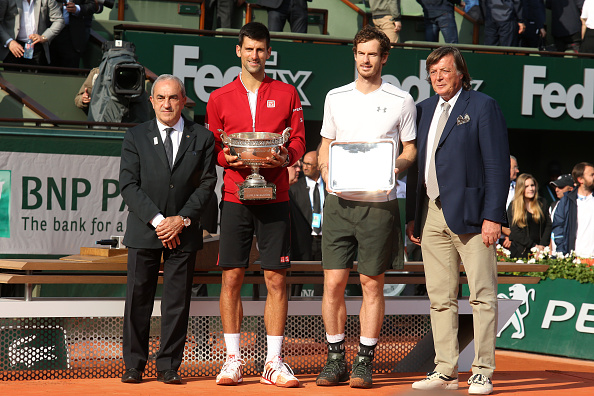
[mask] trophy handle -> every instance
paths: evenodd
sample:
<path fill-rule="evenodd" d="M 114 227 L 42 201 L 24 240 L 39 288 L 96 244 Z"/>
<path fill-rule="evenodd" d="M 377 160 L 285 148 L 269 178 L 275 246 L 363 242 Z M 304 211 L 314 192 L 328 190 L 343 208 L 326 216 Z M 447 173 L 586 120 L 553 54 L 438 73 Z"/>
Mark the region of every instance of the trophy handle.
<path fill-rule="evenodd" d="M 230 140 L 227 135 L 222 129 L 218 129 L 218 132 L 220 132 L 221 139 L 224 144 L 228 146 L 230 141 Z"/>
<path fill-rule="evenodd" d="M 230 146 L 230 139 L 226 133 L 221 129 L 218 129 L 218 132 L 220 132 L 221 139 L 223 144 L 229 148 L 232 155 L 236 156 L 238 155 L 233 147 Z"/>
<path fill-rule="evenodd" d="M 284 144 L 288 141 L 290 137 L 290 133 L 292 130 L 292 128 L 291 127 L 287 127 L 282 133 L 283 144 Z"/>

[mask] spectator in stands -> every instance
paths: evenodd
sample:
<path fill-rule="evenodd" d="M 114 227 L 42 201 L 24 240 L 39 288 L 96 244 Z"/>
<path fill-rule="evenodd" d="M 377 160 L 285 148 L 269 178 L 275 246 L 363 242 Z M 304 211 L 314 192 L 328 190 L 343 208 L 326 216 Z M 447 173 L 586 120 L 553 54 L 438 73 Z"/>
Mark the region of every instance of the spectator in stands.
<path fill-rule="evenodd" d="M 542 49 L 545 47 L 544 42 L 546 35 L 546 31 L 545 27 L 546 21 L 545 5 L 543 0 L 522 0 L 522 11 L 526 29 L 520 36 L 520 45 L 524 47 Z"/>
<path fill-rule="evenodd" d="M 535 178 L 529 174 L 521 174 L 517 179 L 517 187 L 515 192 L 515 196 L 507 211 L 508 221 L 510 225 L 510 232 L 509 239 L 511 242 L 509 249 L 512 258 L 527 258 L 533 247 L 537 248 L 539 252 L 543 251 L 545 247 L 549 245 L 551 233 L 551 220 L 545 209 L 544 202 L 538 198 L 538 184 Z"/>
<path fill-rule="evenodd" d="M 550 203 L 549 210 L 549 217 L 553 220 L 556 209 L 560 201 L 567 192 L 573 191 L 574 187 L 574 182 L 571 174 L 564 174 L 549 183 L 551 187 L 555 190 L 556 200 Z M 556 244 L 554 238 L 554 234 L 552 234 L 550 244 L 550 251 L 554 254 L 556 251 Z"/>
<path fill-rule="evenodd" d="M 525 27 L 522 10 L 522 0 L 483 0 L 482 4 L 485 19 L 484 40 L 484 45 L 511 46 L 519 46 L 519 35 L 523 34 Z"/>
<path fill-rule="evenodd" d="M 574 166 L 572 173 L 572 177 L 578 188 L 565 194 L 558 204 L 554 214 L 552 231 L 555 243 L 557 247 L 556 251 L 567 254 L 574 250 L 577 256 L 586 258 L 594 257 L 594 165 L 587 162 L 582 162 Z"/>
<path fill-rule="evenodd" d="M 289 186 L 291 186 L 297 182 L 299 180 L 302 169 L 301 160 L 299 160 L 292 165 L 288 167 L 287 166 L 289 181 Z"/>
<path fill-rule="evenodd" d="M 80 62 L 81 56 L 85 49 L 89 38 L 93 13 L 100 13 L 104 6 L 98 4 L 95 0 L 70 0 L 66 3 L 58 2 L 62 5 L 62 11 L 65 25 L 61 32 L 57 35 L 51 44 L 50 49 L 52 61 L 52 66 L 76 68 L 80 67 Z"/>
<path fill-rule="evenodd" d="M 322 210 L 327 193 L 324 182 L 320 175 L 316 151 L 310 151 L 304 155 L 302 166 L 304 176 L 290 187 L 291 219 L 291 249 L 290 256 L 291 260 L 322 261 L 322 253 L 321 249 L 323 216 Z M 302 285 L 293 285 L 292 295 L 301 295 Z M 313 288 L 318 291 L 315 295 L 322 295 L 323 288 Z"/>
<path fill-rule="evenodd" d="M 374 25 L 384 32 L 393 44 L 399 42 L 399 36 L 402 25 L 401 20 L 401 0 L 369 0 L 373 21 Z"/>
<path fill-rule="evenodd" d="M 466 0 L 464 8 L 464 12 L 469 16 L 475 20 L 479 22 L 483 22 L 484 20 L 483 13 L 481 9 L 479 0 Z"/>
<path fill-rule="evenodd" d="M 346 319 L 345 290 L 357 248 L 359 281 L 363 290 L 363 299 L 360 315 L 360 342 L 350 376 L 350 387 L 370 388 L 372 384 L 372 362 L 379 337 L 385 309 L 383 291 L 385 271 L 402 263 L 403 242 L 396 189 L 389 191 L 360 192 L 344 191 L 339 194 L 328 194 L 325 203 L 322 248 L 323 255 L 324 285 L 322 311 L 328 344 L 328 356 L 326 364 L 316 380 L 317 386 L 333 386 L 349 380 L 344 348 Z M 396 146 L 402 145 L 402 152 L 396 160 L 394 172 L 398 173 L 407 169 L 416 158 L 416 111 L 412 97 L 407 93 L 384 81 L 381 76 L 383 66 L 388 60 L 390 49 L 390 40 L 382 31 L 368 24 L 354 37 L 353 48 L 358 77 L 356 81 L 330 91 L 326 97 L 318 161 L 324 184 L 328 187 L 330 145 L 333 141 L 344 142 L 388 138 L 393 139 Z M 380 107 L 388 111 L 378 114 Z"/>
<path fill-rule="evenodd" d="M 96 67 L 92 69 L 83 83 L 79 91 L 76 95 L 74 99 L 75 105 L 86 113 L 88 114 L 91 97 L 93 86 L 99 74 L 99 68 Z"/>
<path fill-rule="evenodd" d="M 546 201 L 549 205 L 554 202 L 558 200 L 556 195 L 554 186 L 549 183 L 558 178 L 562 173 L 562 169 L 560 164 L 557 160 L 553 159 L 547 163 L 547 178 L 548 182 L 543 184 L 539 193 L 540 197 Z"/>
<path fill-rule="evenodd" d="M 509 207 L 515 195 L 516 185 L 516 180 L 519 173 L 519 169 L 517 160 L 515 156 L 510 155 L 510 182 L 508 194 L 506 204 L 506 209 Z M 507 249 L 511 246 L 511 242 L 509 238 L 510 232 L 510 228 L 502 225 L 502 235 L 500 239 L 501 245 Z"/>
<path fill-rule="evenodd" d="M 457 27 L 454 15 L 454 4 L 458 4 L 464 7 L 464 2 L 460 0 L 416 0 L 423 7 L 425 30 L 425 41 L 439 42 L 439 32 L 441 32 L 446 43 L 458 43 L 458 36 Z"/>
<path fill-rule="evenodd" d="M 307 220 L 308 228 L 300 231 L 299 237 L 309 242 L 310 248 L 305 252 L 301 252 L 300 257 L 294 260 L 322 260 L 321 247 L 323 216 L 322 210 L 327 193 L 324 182 L 320 175 L 318 167 L 317 151 L 310 151 L 304 155 L 303 162 L 303 174 L 306 176 L 301 178 L 289 189 L 292 194 L 292 203 L 294 203 L 303 217 Z"/>
<path fill-rule="evenodd" d="M 581 32 L 582 42 L 580 46 L 580 52 L 585 53 L 594 53 L 594 0 L 585 0 L 583 6 L 581 14 L 581 18 L 582 26 Z"/>
<path fill-rule="evenodd" d="M 5 5 L 0 11 L 0 36 L 2 45 L 0 45 L 0 58 L 5 63 L 11 63 L 33 65 L 50 65 L 50 54 L 49 43 L 57 36 L 64 26 L 64 21 L 59 3 L 54 0 L 8 0 Z M 28 39 L 31 39 L 34 45 L 33 59 L 23 58 L 25 45 Z"/>
<path fill-rule="evenodd" d="M 517 177 L 519 173 L 519 169 L 518 162 L 515 156 L 510 155 L 510 181 L 509 190 L 506 203 L 506 208 L 508 208 L 515 195 L 516 181 Z"/>
<path fill-rule="evenodd" d="M 578 52 L 581 41 L 581 32 L 582 24 L 580 18 L 581 11 L 585 0 L 568 0 L 564 1 L 554 0 L 546 0 L 545 7 L 551 9 L 551 22 L 552 28 L 551 30 L 557 52 L 564 52 L 569 49 L 574 52 Z"/>
<path fill-rule="evenodd" d="M 312 0 L 257 0 L 257 4 L 258 4 L 264 7 L 268 10 L 268 29 L 272 32 L 282 32 L 285 24 L 288 20 L 292 33 L 307 33 L 308 17 L 307 2 Z"/>
<path fill-rule="evenodd" d="M 242 6 L 246 0 L 207 0 L 206 3 L 205 29 L 210 30 L 214 30 L 218 28 L 232 28 L 232 19 L 235 8 Z M 216 12 L 216 18 L 213 22 L 213 17 Z"/>
<path fill-rule="evenodd" d="M 571 174 L 563 174 L 555 180 L 550 182 L 550 185 L 554 188 L 557 200 L 551 203 L 549 209 L 549 213 L 551 220 L 553 219 L 555 210 L 559 202 L 567 192 L 573 191 L 574 187 L 574 182 Z"/>

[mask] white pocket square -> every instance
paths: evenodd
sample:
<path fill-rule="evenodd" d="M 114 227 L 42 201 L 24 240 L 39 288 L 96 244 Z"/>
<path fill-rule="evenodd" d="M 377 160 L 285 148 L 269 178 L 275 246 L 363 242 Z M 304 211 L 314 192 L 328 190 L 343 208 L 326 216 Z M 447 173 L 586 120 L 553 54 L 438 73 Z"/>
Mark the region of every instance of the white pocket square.
<path fill-rule="evenodd" d="M 465 116 L 460 115 L 457 119 L 457 125 L 460 125 L 466 123 L 470 121 L 470 118 L 468 114 L 463 115 Z"/>

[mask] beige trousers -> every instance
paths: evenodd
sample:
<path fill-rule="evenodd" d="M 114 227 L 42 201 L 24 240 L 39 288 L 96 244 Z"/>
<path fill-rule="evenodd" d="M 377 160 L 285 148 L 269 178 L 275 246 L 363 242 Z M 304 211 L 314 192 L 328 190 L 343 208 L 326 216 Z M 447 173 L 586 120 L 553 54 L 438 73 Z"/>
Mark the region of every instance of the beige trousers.
<path fill-rule="evenodd" d="M 373 18 L 373 23 L 377 28 L 381 30 L 387 35 L 390 40 L 390 42 L 395 43 L 399 42 L 399 33 L 395 32 L 394 27 L 394 22 L 391 20 L 392 16 L 388 15 L 381 18 Z"/>
<path fill-rule="evenodd" d="M 431 304 L 430 312 L 434 342 L 436 371 L 457 378 L 459 350 L 458 339 L 458 305 L 457 298 L 459 286 L 459 264 L 461 258 L 466 271 L 470 293 L 469 301 L 472 307 L 474 332 L 475 356 L 472 366 L 472 374 L 483 374 L 491 379 L 495 366 L 495 348 L 497 321 L 497 276 L 496 251 L 494 246 L 487 248 L 483 243 L 481 233 L 457 235 L 448 228 L 440 204 L 427 198 L 422 221 L 421 244 L 428 292 Z"/>

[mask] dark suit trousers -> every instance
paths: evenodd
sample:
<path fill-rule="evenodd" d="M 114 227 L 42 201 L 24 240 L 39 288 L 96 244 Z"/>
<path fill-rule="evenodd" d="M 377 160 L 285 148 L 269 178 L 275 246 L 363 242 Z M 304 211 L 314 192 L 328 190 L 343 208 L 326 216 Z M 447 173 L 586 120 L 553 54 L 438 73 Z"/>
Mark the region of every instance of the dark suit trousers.
<path fill-rule="evenodd" d="M 192 281 L 196 252 L 183 252 L 176 249 L 172 250 L 164 249 L 138 249 L 128 248 L 128 266 L 127 287 L 124 317 L 123 342 L 123 355 L 126 368 L 135 368 L 144 371 L 148 358 L 148 350 L 150 323 L 160 266 L 161 254 L 164 255 L 163 274 L 164 278 L 161 305 L 161 327 L 160 348 L 156 358 L 157 371 L 172 369 L 177 370 L 181 366 L 187 331 Z"/>

